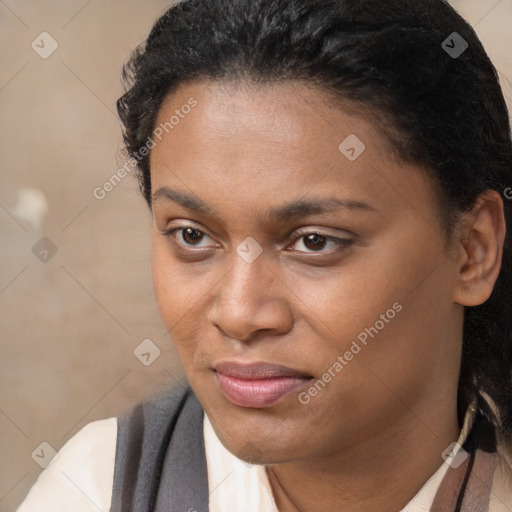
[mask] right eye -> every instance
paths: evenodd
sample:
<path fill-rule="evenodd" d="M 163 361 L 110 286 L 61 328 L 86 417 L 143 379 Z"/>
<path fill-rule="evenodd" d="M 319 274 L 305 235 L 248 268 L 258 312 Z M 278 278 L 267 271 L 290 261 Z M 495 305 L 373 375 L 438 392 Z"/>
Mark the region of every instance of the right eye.
<path fill-rule="evenodd" d="M 177 244 L 185 248 L 190 247 L 203 247 L 194 242 L 201 241 L 205 237 L 209 237 L 202 231 L 192 226 L 183 226 L 170 229 L 162 232 L 162 235 L 171 239 L 172 242 Z M 174 233 L 181 232 L 179 235 L 175 236 Z M 177 240 L 177 236 L 181 239 L 182 240 Z"/>

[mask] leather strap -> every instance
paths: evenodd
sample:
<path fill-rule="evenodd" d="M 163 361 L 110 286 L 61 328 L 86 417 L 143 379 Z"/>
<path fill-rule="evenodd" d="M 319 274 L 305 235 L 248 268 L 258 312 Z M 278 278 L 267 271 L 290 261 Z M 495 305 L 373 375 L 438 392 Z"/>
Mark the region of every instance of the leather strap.
<path fill-rule="evenodd" d="M 498 461 L 497 453 L 488 453 L 478 449 L 475 454 L 471 454 L 458 468 L 449 468 L 438 489 L 430 512 L 488 512 L 494 476 Z M 462 502 L 458 505 L 458 497 L 467 475 L 467 482 Z"/>
<path fill-rule="evenodd" d="M 484 412 L 485 406 L 482 398 L 478 396 L 474 409 L 473 423 L 462 447 L 467 453 L 466 459 L 459 465 L 455 467 L 449 467 L 436 493 L 430 512 L 489 512 L 490 501 L 495 473 L 499 459 L 496 449 L 496 433 L 495 428 Z"/>

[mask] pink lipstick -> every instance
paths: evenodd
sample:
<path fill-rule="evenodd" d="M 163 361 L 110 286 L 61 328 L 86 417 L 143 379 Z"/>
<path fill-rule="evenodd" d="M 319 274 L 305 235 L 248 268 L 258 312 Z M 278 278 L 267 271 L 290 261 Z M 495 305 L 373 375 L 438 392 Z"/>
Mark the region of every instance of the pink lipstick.
<path fill-rule="evenodd" d="M 242 407 L 265 408 L 275 404 L 288 394 L 302 387 L 311 380 L 312 376 L 285 366 L 265 362 L 246 364 L 231 362 L 224 362 L 215 365 L 215 376 L 222 392 L 231 402 Z"/>

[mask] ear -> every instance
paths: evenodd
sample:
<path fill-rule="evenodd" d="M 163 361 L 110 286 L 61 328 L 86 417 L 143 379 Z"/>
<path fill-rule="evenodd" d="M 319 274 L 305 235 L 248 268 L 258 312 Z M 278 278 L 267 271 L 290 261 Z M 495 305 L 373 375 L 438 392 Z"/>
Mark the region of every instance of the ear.
<path fill-rule="evenodd" d="M 484 303 L 490 296 L 500 271 L 506 230 L 503 201 L 499 193 L 494 190 L 486 190 L 477 200 L 471 212 L 467 212 L 462 215 L 462 226 L 461 231 L 463 235 L 458 242 L 460 257 L 458 263 L 458 273 L 454 296 L 454 302 L 464 306 L 475 306 Z"/>

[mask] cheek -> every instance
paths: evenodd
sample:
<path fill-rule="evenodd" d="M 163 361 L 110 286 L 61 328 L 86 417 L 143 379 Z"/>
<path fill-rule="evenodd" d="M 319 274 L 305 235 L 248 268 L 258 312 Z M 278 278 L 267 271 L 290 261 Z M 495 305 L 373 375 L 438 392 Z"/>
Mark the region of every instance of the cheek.
<path fill-rule="evenodd" d="M 168 327 L 168 319 L 177 312 L 176 306 L 180 307 L 176 300 L 179 292 L 174 280 L 175 275 L 172 267 L 169 263 L 165 253 L 165 249 L 162 243 L 154 238 L 152 246 L 152 271 L 153 285 L 158 308 L 164 322 Z"/>
<path fill-rule="evenodd" d="M 181 357 L 181 346 L 187 346 L 179 341 L 186 336 L 183 328 L 186 324 L 189 316 L 194 314 L 193 306 L 198 302 L 198 290 L 194 287 L 199 283 L 195 281 L 189 282 L 180 270 L 182 267 L 172 260 L 169 249 L 164 237 L 153 239 L 152 254 L 152 274 L 155 297 L 160 315 L 167 330 Z"/>
<path fill-rule="evenodd" d="M 357 396 L 359 404 L 366 400 L 375 403 L 380 399 L 393 400 L 393 392 L 405 396 L 420 394 L 422 386 L 442 362 L 441 354 L 446 344 L 446 331 L 450 321 L 450 278 L 437 253 L 418 240 L 412 245 L 409 237 L 388 237 L 370 250 L 363 250 L 330 278 L 321 280 L 295 279 L 294 291 L 297 296 L 302 297 L 305 305 L 301 311 L 308 317 L 304 320 L 317 331 L 316 370 L 322 374 L 334 365 L 338 355 L 344 357 L 343 370 L 338 372 L 326 396 L 344 395 Z"/>
<path fill-rule="evenodd" d="M 205 354 L 203 345 L 208 333 L 207 316 L 207 303 L 211 298 L 211 290 L 219 279 L 218 275 L 210 270 L 192 264 L 180 263 L 172 256 L 168 241 L 162 236 L 157 235 L 153 237 L 152 252 L 152 274 L 155 297 L 160 315 L 171 339 L 176 349 L 186 372 L 193 366 L 204 366 L 209 360 Z"/>
<path fill-rule="evenodd" d="M 380 252 L 377 248 L 370 250 L 361 248 L 344 261 L 337 267 L 313 275 L 311 269 L 291 269 L 282 276 L 286 283 L 285 289 L 292 290 L 289 296 L 293 303 L 295 313 L 306 329 L 312 330 L 317 344 L 322 344 L 324 350 L 334 350 L 341 354 L 350 349 L 352 341 L 359 339 L 363 344 L 368 335 L 365 330 L 373 326 L 377 322 L 378 331 L 384 332 L 389 324 L 397 321 L 399 305 L 392 306 L 403 298 L 406 284 L 400 282 L 400 277 L 404 275 L 403 269 L 393 270 L 394 264 L 387 263 L 385 258 L 375 256 L 371 254 Z M 384 321 L 380 316 L 385 315 Z"/>
<path fill-rule="evenodd" d="M 188 313 L 193 314 L 194 305 L 198 303 L 205 292 L 202 280 L 194 277 L 194 271 L 191 266 L 179 262 L 173 257 L 169 246 L 170 242 L 163 236 L 156 233 L 153 237 L 152 250 L 152 275 L 155 294 L 160 313 L 168 328 L 178 324 Z"/>

